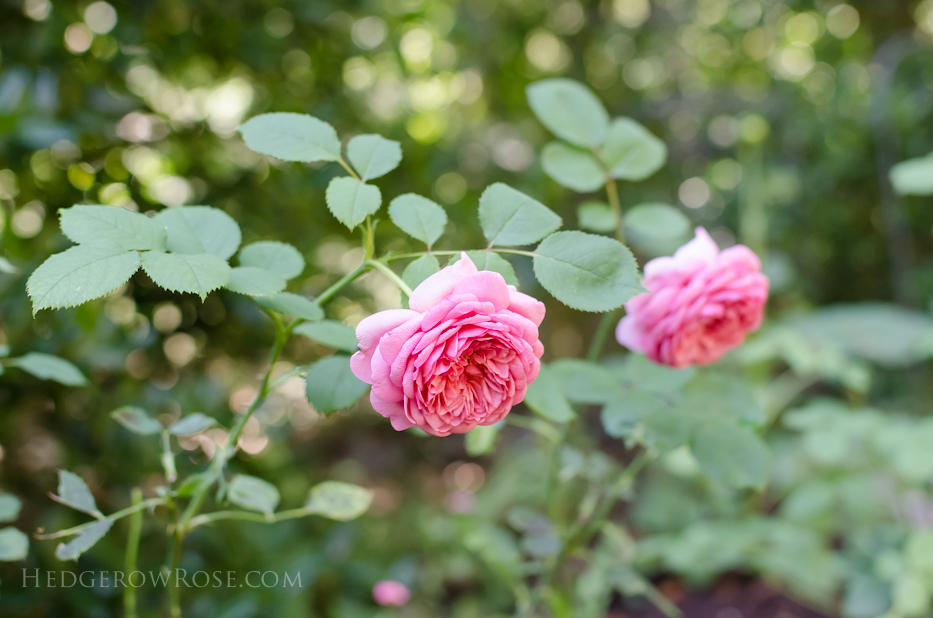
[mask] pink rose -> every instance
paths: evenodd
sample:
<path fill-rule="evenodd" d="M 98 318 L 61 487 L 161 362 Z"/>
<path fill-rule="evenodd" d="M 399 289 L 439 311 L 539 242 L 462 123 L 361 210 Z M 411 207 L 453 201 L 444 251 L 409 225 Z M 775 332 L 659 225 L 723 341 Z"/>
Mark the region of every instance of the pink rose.
<path fill-rule="evenodd" d="M 740 244 L 721 251 L 704 228 L 698 227 L 694 239 L 677 250 L 673 257 L 656 258 L 645 265 L 643 285 L 648 291 L 629 300 L 626 304 L 627 315 L 618 324 L 616 335 L 622 345 L 644 354 L 653 361 L 673 367 L 708 364 L 717 360 L 726 352 L 742 343 L 747 333 L 760 327 L 770 283 L 762 273 L 759 258 L 747 247 Z"/>
<path fill-rule="evenodd" d="M 375 585 L 372 592 L 374 600 L 380 605 L 385 606 L 403 606 L 408 603 L 411 595 L 409 589 L 403 584 L 397 581 L 391 580 L 382 580 Z"/>
<path fill-rule="evenodd" d="M 538 327 L 546 314 L 544 304 L 508 286 L 500 273 L 478 270 L 465 252 L 459 261 L 442 269 L 421 283 L 409 298 L 409 309 L 384 310 L 363 320 L 356 329 L 360 350 L 351 359 L 352 370 L 358 378 L 372 385 L 370 398 L 374 409 L 389 419 L 396 430 L 403 430 L 414 426 L 436 436 L 467 432 L 479 425 L 491 425 L 503 419 L 513 406 L 524 399 L 526 388 L 538 376 L 543 346 L 538 339 Z"/>

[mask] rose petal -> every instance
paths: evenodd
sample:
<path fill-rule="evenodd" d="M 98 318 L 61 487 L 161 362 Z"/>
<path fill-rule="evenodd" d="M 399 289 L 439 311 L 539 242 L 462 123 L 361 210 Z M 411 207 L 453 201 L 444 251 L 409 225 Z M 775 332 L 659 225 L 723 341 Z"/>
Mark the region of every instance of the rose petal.
<path fill-rule="evenodd" d="M 459 281 L 469 275 L 477 272 L 475 265 L 465 253 L 461 253 L 461 259 L 452 265 L 445 267 L 422 282 L 413 292 L 409 299 L 409 309 L 420 312 L 425 312 L 446 297 L 450 295 Z"/>

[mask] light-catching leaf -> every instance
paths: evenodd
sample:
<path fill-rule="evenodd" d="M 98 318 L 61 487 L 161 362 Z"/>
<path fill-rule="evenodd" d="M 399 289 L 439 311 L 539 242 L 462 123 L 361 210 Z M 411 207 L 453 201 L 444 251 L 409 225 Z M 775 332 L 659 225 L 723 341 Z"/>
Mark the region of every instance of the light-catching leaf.
<path fill-rule="evenodd" d="M 762 488 L 767 480 L 770 469 L 770 456 L 767 446 L 750 428 L 727 422 L 704 423 L 696 429 L 691 445 L 692 451 L 703 473 L 728 487 L 737 488 Z"/>
<path fill-rule="evenodd" d="M 166 237 L 165 230 L 154 220 L 145 215 L 119 207 L 99 205 L 76 205 L 70 208 L 59 210 L 61 231 L 75 243 L 93 245 L 109 244 L 117 246 L 124 250 L 143 250 L 164 249 Z"/>
<path fill-rule="evenodd" d="M 309 401 L 319 413 L 329 413 L 352 405 L 370 386 L 357 378 L 350 369 L 350 357 L 343 355 L 334 355 L 318 360 L 309 367 L 306 379 L 306 392 Z"/>
<path fill-rule="evenodd" d="M 262 268 L 289 280 L 300 275 L 305 268 L 305 260 L 297 249 L 290 244 L 274 241 L 262 241 L 253 243 L 242 248 L 239 254 L 239 266 Z"/>
<path fill-rule="evenodd" d="M 172 434 L 178 436 L 187 436 L 199 433 L 217 424 L 215 419 L 199 412 L 196 412 L 185 416 L 168 427 L 168 431 Z"/>
<path fill-rule="evenodd" d="M 347 146 L 347 156 L 356 171 L 364 182 L 382 176 L 396 168 L 402 159 L 402 152 L 400 143 L 375 134 L 357 135 L 350 140 Z"/>
<path fill-rule="evenodd" d="M 239 127 L 241 133 L 247 146 L 257 152 L 287 161 L 310 162 L 339 160 L 341 152 L 340 142 L 333 127 L 327 123 L 305 114 L 279 112 L 259 115 L 254 117 Z"/>
<path fill-rule="evenodd" d="M 588 152 L 557 142 L 551 142 L 543 148 L 541 161 L 544 171 L 554 180 L 563 186 L 578 192 L 587 192 L 596 191 L 605 185 L 606 177 L 597 160 Z"/>
<path fill-rule="evenodd" d="M 34 314 L 45 308 L 63 308 L 76 306 L 110 293 L 124 283 L 140 268 L 140 255 L 135 251 L 127 251 L 117 246 L 87 246 L 79 245 L 50 257 L 33 272 L 27 283 L 27 291 L 32 300 Z"/>
<path fill-rule="evenodd" d="M 369 216 L 378 211 L 382 202 L 381 193 L 377 187 L 363 183 L 351 177 L 337 177 L 330 182 L 325 195 L 327 205 L 332 214 L 342 223 L 352 230 Z"/>
<path fill-rule="evenodd" d="M 576 231 L 556 232 L 544 240 L 536 249 L 533 263 L 536 277 L 546 290 L 563 303 L 573 308 L 585 311 L 604 312 L 618 307 L 637 294 L 644 292 L 639 280 L 637 265 L 630 251 L 620 243 L 612 239 Z"/>
<path fill-rule="evenodd" d="M 294 333 L 303 335 L 326 346 L 345 351 L 354 352 L 358 351 L 358 343 L 354 329 L 346 324 L 332 320 L 325 320 L 318 322 L 308 322 L 299 325 L 294 329 Z"/>
<path fill-rule="evenodd" d="M 438 260 L 434 255 L 426 254 L 412 261 L 408 264 L 403 272 L 402 277 L 403 281 L 413 290 L 426 279 L 440 270 L 440 265 Z"/>
<path fill-rule="evenodd" d="M 83 512 L 94 516 L 98 516 L 102 515 L 98 509 L 95 500 L 88 487 L 81 477 L 66 470 L 59 470 L 59 480 L 57 501 L 70 507 Z"/>
<path fill-rule="evenodd" d="M 515 246 L 531 244 L 540 240 L 560 227 L 563 222 L 560 217 L 540 202 L 502 183 L 494 183 L 485 190 L 479 201 L 479 218 L 484 235 L 491 245 L 506 246 Z"/>
<path fill-rule="evenodd" d="M 607 403 L 617 399 L 625 394 L 612 372 L 598 364 L 580 359 L 565 358 L 555 361 L 548 366 L 547 375 L 558 387 L 568 400 L 579 403 Z"/>
<path fill-rule="evenodd" d="M 443 233 L 448 220 L 446 212 L 442 207 L 431 200 L 415 194 L 404 194 L 392 200 L 389 207 L 389 215 L 394 224 L 407 234 L 431 247 Z"/>
<path fill-rule="evenodd" d="M 148 415 L 146 411 L 140 408 L 133 406 L 124 406 L 115 410 L 111 413 L 111 417 L 124 427 L 130 431 L 142 435 L 150 435 L 162 432 L 163 426 L 157 420 Z"/>
<path fill-rule="evenodd" d="M 281 313 L 312 321 L 317 321 L 323 319 L 324 315 L 323 310 L 316 303 L 305 297 L 295 294 L 286 292 L 282 292 L 270 298 L 266 297 L 259 297 L 254 299 L 259 305 L 268 309 Z"/>
<path fill-rule="evenodd" d="M 470 456 L 475 457 L 490 453 L 494 448 L 496 439 L 505 423 L 501 421 L 492 425 L 476 427 L 465 435 L 465 447 L 467 452 Z"/>
<path fill-rule="evenodd" d="M 16 528 L 10 527 L 0 529 L 0 561 L 9 562 L 24 560 L 28 553 L 29 542 L 28 536 Z"/>
<path fill-rule="evenodd" d="M 0 522 L 10 522 L 14 521 L 18 518 L 22 505 L 21 501 L 16 496 L 6 493 L 0 494 Z"/>
<path fill-rule="evenodd" d="M 84 553 L 92 547 L 109 531 L 113 524 L 113 519 L 102 519 L 94 523 L 86 529 L 73 538 L 67 543 L 60 544 L 56 549 L 55 556 L 61 560 L 76 560 Z"/>
<path fill-rule="evenodd" d="M 691 222 L 681 211 L 674 207 L 663 203 L 646 203 L 633 207 L 626 212 L 623 219 L 626 239 L 631 244 L 647 254 L 655 256 L 671 254 L 691 236 Z"/>
<path fill-rule="evenodd" d="M 225 288 L 243 295 L 273 297 L 286 287 L 286 280 L 278 274 L 262 268 L 247 266 L 241 266 L 230 269 L 230 279 Z"/>
<path fill-rule="evenodd" d="M 203 301 L 209 293 L 229 283 L 231 279 L 231 269 L 225 260 L 211 253 L 191 254 L 167 253 L 159 251 L 147 251 L 142 254 L 142 267 L 152 280 L 161 287 L 172 291 L 194 293 L 200 296 Z"/>
<path fill-rule="evenodd" d="M 606 403 L 601 412 L 601 420 L 606 433 L 612 437 L 621 438 L 626 437 L 634 431 L 643 420 L 663 411 L 669 404 L 652 394 L 635 391 L 626 393 Z"/>
<path fill-rule="evenodd" d="M 602 233 L 615 233 L 618 225 L 618 219 L 616 215 L 607 204 L 596 201 L 588 201 L 581 204 L 577 207 L 577 215 L 579 227 L 591 231 Z"/>
<path fill-rule="evenodd" d="M 21 357 L 11 359 L 14 365 L 27 372 L 41 379 L 52 380 L 70 386 L 81 386 L 87 384 L 87 380 L 80 370 L 70 362 L 52 355 L 34 352 L 30 352 Z"/>
<path fill-rule="evenodd" d="M 313 487 L 310 491 L 305 507 L 309 512 L 340 521 L 347 521 L 358 518 L 368 510 L 373 498 L 373 492 L 365 488 L 350 484 L 334 481 L 325 481 Z"/>
<path fill-rule="evenodd" d="M 633 181 L 640 181 L 650 176 L 662 168 L 667 158 L 667 146 L 639 123 L 629 118 L 618 118 L 613 121 L 600 154 L 604 163 L 615 178 Z"/>
<path fill-rule="evenodd" d="M 167 233 L 166 246 L 169 252 L 181 254 L 199 254 L 206 253 L 215 255 L 226 261 L 235 253 L 241 241 L 241 232 L 237 223 L 224 211 L 206 206 L 186 206 L 165 209 L 156 214 L 155 221 L 164 227 Z"/>
<path fill-rule="evenodd" d="M 555 135 L 575 145 L 585 147 L 598 146 L 606 139 L 609 123 L 609 117 L 601 101 L 586 87 L 578 82 L 563 78 L 539 81 L 528 85 L 526 92 L 530 107 L 539 120 Z"/>
<path fill-rule="evenodd" d="M 550 367 L 542 364 L 539 375 L 536 380 L 529 385 L 523 402 L 535 412 L 553 421 L 561 423 L 568 422 L 576 417 L 576 413 L 570 405 L 562 390 L 560 384 L 553 378 Z"/>
<path fill-rule="evenodd" d="M 933 153 L 925 157 L 904 161 L 893 166 L 890 171 L 890 180 L 896 192 L 902 195 L 933 195 Z"/>
<path fill-rule="evenodd" d="M 280 494 L 275 486 L 261 479 L 247 475 L 239 474 L 234 476 L 230 482 L 227 495 L 230 502 L 245 509 L 262 513 L 271 516 L 280 502 Z"/>
<path fill-rule="evenodd" d="M 519 287 L 519 282 L 513 267 L 510 262 L 498 254 L 490 250 L 474 250 L 465 252 L 474 263 L 477 269 L 481 271 L 484 270 L 496 272 L 502 275 L 507 284 Z M 460 253 L 452 257 L 449 264 L 453 264 L 461 259 Z"/>

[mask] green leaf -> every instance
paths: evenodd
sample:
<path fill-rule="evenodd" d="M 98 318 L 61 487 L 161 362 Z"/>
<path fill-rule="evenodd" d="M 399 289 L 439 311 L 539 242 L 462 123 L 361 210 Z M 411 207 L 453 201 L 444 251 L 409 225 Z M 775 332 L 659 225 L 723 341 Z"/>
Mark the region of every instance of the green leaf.
<path fill-rule="evenodd" d="M 294 333 L 302 335 L 329 347 L 355 353 L 358 349 L 358 343 L 354 328 L 333 320 L 324 320 L 319 322 L 309 322 L 301 324 L 294 329 Z"/>
<path fill-rule="evenodd" d="M 323 319 L 324 315 L 323 310 L 316 303 L 305 297 L 295 294 L 286 292 L 282 292 L 270 298 L 266 297 L 262 297 L 254 298 L 255 302 L 261 306 L 276 312 L 294 316 L 305 320 L 316 321 Z"/>
<path fill-rule="evenodd" d="M 168 431 L 172 434 L 178 436 L 187 436 L 199 433 L 217 424 L 215 419 L 199 412 L 196 412 L 185 416 L 168 427 Z"/>
<path fill-rule="evenodd" d="M 342 223 L 352 230 L 369 216 L 378 211 L 382 202 L 381 193 L 377 187 L 363 183 L 351 177 L 336 177 L 330 183 L 326 192 L 326 203 L 332 214 Z"/>
<path fill-rule="evenodd" d="M 616 118 L 609 129 L 608 135 L 600 153 L 603 162 L 615 178 L 633 181 L 640 181 L 650 176 L 662 168 L 667 158 L 667 146 L 639 123 L 629 118 Z"/>
<path fill-rule="evenodd" d="M 206 253 L 215 255 L 226 261 L 235 253 L 241 241 L 241 234 L 238 224 L 224 211 L 206 206 L 186 206 L 165 209 L 156 214 L 155 221 L 164 227 L 167 233 L 166 247 L 171 253 L 186 254 L 199 254 Z"/>
<path fill-rule="evenodd" d="M 468 455 L 475 457 L 491 453 L 495 445 L 496 439 L 505 423 L 501 421 L 490 426 L 477 426 L 465 435 L 465 447 Z"/>
<path fill-rule="evenodd" d="M 247 146 L 253 150 L 286 161 L 309 162 L 324 161 L 336 161 L 340 159 L 341 151 L 340 142 L 333 127 L 327 123 L 306 114 L 288 113 L 266 113 L 254 117 L 239 127 L 241 133 Z"/>
<path fill-rule="evenodd" d="M 695 424 L 695 412 L 692 408 L 681 405 L 671 405 L 667 404 L 656 408 L 641 419 L 644 430 L 642 441 L 645 445 L 663 452 L 668 452 L 676 449 L 686 444 L 691 435 Z"/>
<path fill-rule="evenodd" d="M 394 224 L 399 227 L 402 231 L 429 246 L 433 245 L 443 233 L 448 220 L 446 212 L 442 207 L 431 200 L 418 195 L 409 193 L 400 196 L 392 200 L 389 207 L 389 215 Z"/>
<path fill-rule="evenodd" d="M 81 244 L 100 245 L 104 243 L 117 246 L 124 250 L 141 250 L 164 249 L 166 240 L 165 230 L 154 220 L 145 215 L 119 207 L 96 205 L 76 205 L 70 208 L 60 210 L 60 225 L 63 233 L 74 242 Z"/>
<path fill-rule="evenodd" d="M 902 195 L 933 195 L 933 153 L 925 157 L 908 160 L 894 165 L 889 172 L 890 180 L 896 192 Z"/>
<path fill-rule="evenodd" d="M 680 245 L 690 234 L 692 226 L 691 221 L 681 211 L 674 207 L 663 203 L 645 203 L 634 207 L 628 210 L 623 218 L 627 238 L 640 244 L 677 243 L 675 247 Z"/>
<path fill-rule="evenodd" d="M 536 249 L 533 263 L 536 277 L 546 290 L 563 303 L 573 308 L 585 311 L 602 312 L 617 308 L 634 296 L 644 291 L 640 283 L 636 262 L 630 251 L 621 244 L 612 239 L 576 231 L 556 232 L 544 240 Z"/>
<path fill-rule="evenodd" d="M 261 268 L 271 272 L 287 280 L 297 277 L 302 273 L 305 267 L 305 260 L 297 249 L 290 244 L 274 241 L 259 241 L 246 246 L 239 251 L 239 266 Z"/>
<path fill-rule="evenodd" d="M 484 191 L 479 202 L 479 218 L 484 234 L 490 245 L 515 246 L 530 244 L 540 240 L 560 227 L 562 223 L 561 218 L 543 204 L 524 194 L 502 183 L 494 183 Z"/>
<path fill-rule="evenodd" d="M 648 418 L 653 414 L 663 410 L 668 404 L 659 398 L 648 393 L 631 392 L 606 403 L 601 412 L 601 420 L 606 433 L 613 437 L 622 438 L 632 434 L 644 418 Z"/>
<path fill-rule="evenodd" d="M 142 254 L 142 266 L 153 282 L 165 289 L 178 292 L 186 292 L 198 294 L 203 301 L 210 292 L 227 284 L 231 279 L 231 269 L 224 259 L 210 253 L 190 254 L 167 253 L 158 251 L 147 251 Z"/>
<path fill-rule="evenodd" d="M 306 391 L 308 399 L 318 412 L 324 414 L 350 406 L 366 391 L 369 385 L 358 379 L 352 372 L 350 368 L 350 357 L 342 355 L 334 355 L 318 360 L 309 367 L 306 379 Z"/>
<path fill-rule="evenodd" d="M 32 300 L 34 314 L 45 308 L 63 308 L 76 306 L 110 293 L 127 281 L 140 267 L 140 257 L 136 251 L 126 251 L 116 246 L 83 246 L 79 245 L 50 257 L 33 272 L 27 283 L 27 291 Z"/>
<path fill-rule="evenodd" d="M 559 142 L 551 142 L 544 147 L 541 160 L 544 171 L 554 180 L 563 186 L 578 192 L 587 192 L 596 191 L 605 185 L 606 177 L 598 162 L 590 153 Z"/>
<path fill-rule="evenodd" d="M 28 554 L 29 542 L 27 535 L 15 528 L 7 527 L 0 530 L 0 561 L 9 562 L 24 560 Z"/>
<path fill-rule="evenodd" d="M 365 488 L 350 484 L 334 481 L 325 481 L 315 486 L 310 490 L 308 499 L 304 508 L 315 514 L 339 521 L 347 521 L 358 518 L 368 510 L 373 498 L 373 492 Z"/>
<path fill-rule="evenodd" d="M 164 427 L 155 419 L 149 416 L 146 411 L 140 408 L 132 406 L 124 406 L 115 410 L 111 413 L 111 417 L 124 427 L 130 431 L 142 435 L 148 435 L 160 433 Z"/>
<path fill-rule="evenodd" d="M 66 544 L 60 544 L 56 549 L 55 556 L 61 560 L 76 560 L 84 553 L 96 544 L 111 528 L 114 522 L 110 519 L 103 519 L 96 522 L 76 536 Z"/>
<path fill-rule="evenodd" d="M 580 403 L 606 403 L 611 402 L 625 395 L 615 376 L 605 367 L 589 361 L 568 358 L 555 361 L 548 366 L 547 374 L 560 389 L 569 401 Z"/>
<path fill-rule="evenodd" d="M 680 391 L 696 374 L 696 369 L 692 367 L 681 369 L 675 369 L 658 364 L 651 361 L 641 354 L 630 353 L 625 356 L 625 363 L 617 373 L 622 380 L 629 388 L 657 394 L 665 394 Z"/>
<path fill-rule="evenodd" d="M 526 90 L 529 105 L 539 120 L 555 135 L 577 146 L 588 147 L 600 145 L 606 137 L 609 124 L 609 117 L 601 101 L 586 87 L 578 82 L 568 79 L 561 78 L 538 81 L 528 86 Z"/>
<path fill-rule="evenodd" d="M 510 262 L 498 254 L 490 250 L 465 251 L 475 265 L 478 270 L 484 270 L 496 272 L 502 275 L 507 284 L 519 287 L 519 282 L 516 274 Z M 452 256 L 448 264 L 453 264 L 461 259 L 460 254 Z"/>
<path fill-rule="evenodd" d="M 402 275 L 403 281 L 413 290 L 426 279 L 440 270 L 440 265 L 438 260 L 434 255 L 426 254 L 410 262 L 406 267 Z"/>
<path fill-rule="evenodd" d="M 80 370 L 71 363 L 58 357 L 42 353 L 30 352 L 21 357 L 11 359 L 13 364 L 23 370 L 41 379 L 52 380 L 70 386 L 81 386 L 87 384 L 87 380 Z"/>
<path fill-rule="evenodd" d="M 711 478 L 729 487 L 736 488 L 761 488 L 766 483 L 770 469 L 770 457 L 768 449 L 764 442 L 749 428 L 726 422 L 705 423 L 697 428 L 691 446 L 692 450 L 702 472 Z"/>
<path fill-rule="evenodd" d="M 8 274 L 18 274 L 20 271 L 20 269 L 14 265 L 7 259 L 4 257 L 0 256 L 0 272 Z"/>
<path fill-rule="evenodd" d="M 347 156 L 354 168 L 360 176 L 363 182 L 380 177 L 396 168 L 402 159 L 401 143 L 373 134 L 359 135 L 350 140 L 347 147 Z"/>
<path fill-rule="evenodd" d="M 81 477 L 66 470 L 59 470 L 59 479 L 57 501 L 65 505 L 80 511 L 94 516 L 98 516 L 102 515 L 98 509 L 95 500 L 88 487 Z"/>
<path fill-rule="evenodd" d="M 577 207 L 577 215 L 579 227 L 591 231 L 603 233 L 615 233 L 618 225 L 618 220 L 616 215 L 607 204 L 596 201 L 588 201 L 581 204 Z"/>
<path fill-rule="evenodd" d="M 538 378 L 528 386 L 524 401 L 525 405 L 542 416 L 556 422 L 563 423 L 568 422 L 576 417 L 576 413 L 570 405 L 562 390 L 560 385 L 554 377 L 550 367 L 542 364 Z"/>
<path fill-rule="evenodd" d="M 242 508 L 271 516 L 280 502 L 280 494 L 275 486 L 261 479 L 252 476 L 236 474 L 229 483 L 227 496 L 230 502 Z"/>
<path fill-rule="evenodd" d="M 234 292 L 250 296 L 260 296 L 273 297 L 286 287 L 286 280 L 280 275 L 263 268 L 247 266 L 242 266 L 230 269 L 230 280 L 224 287 Z"/>
<path fill-rule="evenodd" d="M 15 521 L 18 517 L 22 506 L 21 502 L 15 495 L 5 493 L 0 495 L 0 522 L 10 522 Z"/>
<path fill-rule="evenodd" d="M 702 413 L 706 419 L 718 417 L 730 422 L 743 421 L 758 425 L 764 423 L 767 417 L 766 411 L 757 400 L 748 385 L 740 378 L 707 372 L 700 374 L 687 385 L 683 392 L 686 404 L 692 409 Z"/>

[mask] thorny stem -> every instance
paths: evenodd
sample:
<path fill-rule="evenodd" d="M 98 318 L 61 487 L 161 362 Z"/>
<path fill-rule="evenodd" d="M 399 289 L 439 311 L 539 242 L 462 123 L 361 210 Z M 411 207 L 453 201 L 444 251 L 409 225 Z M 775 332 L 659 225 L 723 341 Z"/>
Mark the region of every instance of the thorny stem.
<path fill-rule="evenodd" d="M 251 521 L 265 523 L 274 523 L 286 520 L 304 517 L 314 514 L 314 511 L 304 508 L 298 508 L 279 512 L 269 516 L 263 514 L 246 511 L 239 511 L 231 510 L 217 511 L 200 515 L 192 519 L 189 525 L 189 530 L 216 521 L 233 519 Z"/>
<path fill-rule="evenodd" d="M 103 519 L 116 521 L 128 515 L 144 509 L 161 505 L 166 503 L 167 498 L 160 497 L 148 499 L 116 512 L 108 516 L 80 525 L 48 534 L 38 534 L 34 537 L 41 540 L 47 540 L 76 535 L 95 525 Z"/>
<path fill-rule="evenodd" d="M 140 509 L 131 514 L 129 521 L 129 527 L 125 557 L 125 572 L 129 575 L 136 571 L 143 516 Z M 123 593 L 124 610 L 126 618 L 137 618 L 137 603 L 136 590 L 134 586 L 125 586 Z M 131 500 L 134 507 L 142 504 L 142 491 L 138 488 L 134 488 L 131 493 Z"/>

